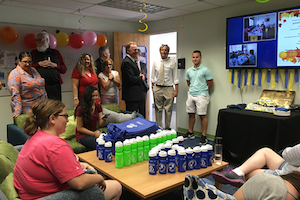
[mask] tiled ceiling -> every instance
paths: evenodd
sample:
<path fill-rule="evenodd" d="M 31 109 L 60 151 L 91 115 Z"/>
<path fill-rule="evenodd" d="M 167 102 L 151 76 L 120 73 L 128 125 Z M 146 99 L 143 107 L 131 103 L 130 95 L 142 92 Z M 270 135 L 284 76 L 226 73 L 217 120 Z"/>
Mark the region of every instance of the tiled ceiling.
<path fill-rule="evenodd" d="M 144 6 L 144 2 L 148 7 L 145 8 L 150 8 L 150 6 L 158 6 L 163 7 L 163 11 L 153 12 L 147 12 L 147 18 L 142 21 L 147 22 L 174 17 L 201 11 L 227 6 L 249 2 L 255 0 L 139 0 L 141 1 L 136 0 L 4 0 L 0 1 L 0 5 L 4 5 L 29 8 L 63 13 L 74 14 L 103 18 L 118 20 L 131 21 L 131 22 L 141 20 L 145 15 L 140 11 Z M 132 11 L 132 5 L 131 10 L 129 10 L 104 6 L 105 4 L 107 5 L 114 1 L 119 1 L 118 7 L 125 1 L 127 5 L 131 3 L 136 5 L 138 1 L 140 7 L 136 11 Z"/>

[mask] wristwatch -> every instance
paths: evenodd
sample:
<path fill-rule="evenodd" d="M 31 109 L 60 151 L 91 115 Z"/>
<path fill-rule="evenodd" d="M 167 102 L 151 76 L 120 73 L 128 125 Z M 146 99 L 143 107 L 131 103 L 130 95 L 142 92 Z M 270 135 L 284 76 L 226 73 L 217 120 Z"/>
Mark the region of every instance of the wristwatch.
<path fill-rule="evenodd" d="M 114 80 L 114 76 L 112 79 L 108 79 L 111 81 Z"/>
<path fill-rule="evenodd" d="M 78 100 L 78 97 L 74 97 L 74 100 Z"/>

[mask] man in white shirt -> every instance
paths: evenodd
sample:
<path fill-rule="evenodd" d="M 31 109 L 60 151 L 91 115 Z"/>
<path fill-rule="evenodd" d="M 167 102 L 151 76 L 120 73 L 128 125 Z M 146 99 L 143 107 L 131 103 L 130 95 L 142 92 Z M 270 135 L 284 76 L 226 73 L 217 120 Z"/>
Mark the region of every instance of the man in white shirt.
<path fill-rule="evenodd" d="M 156 123 L 162 127 L 162 115 L 163 107 L 165 110 L 165 128 L 170 130 L 170 126 L 174 97 L 177 97 L 178 93 L 178 85 L 179 81 L 177 77 L 177 67 L 176 62 L 168 57 L 169 51 L 170 49 L 168 45 L 163 44 L 160 48 L 161 59 L 156 61 L 153 63 L 151 79 L 154 98 L 155 108 Z M 174 88 L 174 84 L 175 86 L 175 91 Z"/>

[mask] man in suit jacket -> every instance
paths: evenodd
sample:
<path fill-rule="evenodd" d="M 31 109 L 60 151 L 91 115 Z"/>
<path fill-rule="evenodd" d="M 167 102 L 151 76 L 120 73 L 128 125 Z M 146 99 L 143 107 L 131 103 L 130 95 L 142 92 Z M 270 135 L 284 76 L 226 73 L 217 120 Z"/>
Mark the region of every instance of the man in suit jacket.
<path fill-rule="evenodd" d="M 123 61 L 121 66 L 122 76 L 122 100 L 125 100 L 126 106 L 126 110 L 129 111 L 137 111 L 145 117 L 145 92 L 144 94 L 145 87 L 144 83 L 145 79 L 145 75 L 140 72 L 140 70 L 137 65 L 136 61 L 138 54 L 138 50 L 137 46 L 135 42 L 128 42 L 130 43 L 126 45 L 126 56 Z"/>

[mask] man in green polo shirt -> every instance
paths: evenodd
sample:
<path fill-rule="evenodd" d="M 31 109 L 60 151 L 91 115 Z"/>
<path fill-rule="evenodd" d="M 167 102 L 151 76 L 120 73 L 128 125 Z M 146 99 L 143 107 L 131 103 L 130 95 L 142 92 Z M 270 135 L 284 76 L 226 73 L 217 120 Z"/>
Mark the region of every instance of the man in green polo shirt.
<path fill-rule="evenodd" d="M 211 71 L 205 66 L 201 62 L 201 53 L 199 50 L 195 50 L 192 55 L 192 61 L 194 64 L 194 66 L 188 69 L 186 73 L 186 80 L 189 87 L 188 96 L 186 103 L 186 111 L 189 115 L 189 130 L 184 137 L 186 139 L 194 139 L 195 137 L 193 131 L 194 126 L 195 122 L 195 115 L 196 111 L 200 118 L 201 122 L 202 134 L 200 141 L 200 144 L 207 144 L 206 134 L 208 125 L 208 120 L 206 116 L 207 109 L 209 102 L 209 92 L 213 86 L 213 77 Z"/>

